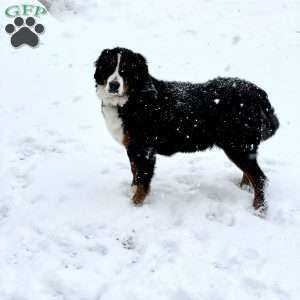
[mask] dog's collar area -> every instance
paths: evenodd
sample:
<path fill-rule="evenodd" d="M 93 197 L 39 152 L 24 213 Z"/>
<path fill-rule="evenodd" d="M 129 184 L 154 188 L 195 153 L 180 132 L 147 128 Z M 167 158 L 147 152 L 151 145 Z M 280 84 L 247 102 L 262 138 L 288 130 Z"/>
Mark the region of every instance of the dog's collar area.
<path fill-rule="evenodd" d="M 123 106 L 127 103 L 125 103 L 121 105 L 119 103 L 115 104 L 109 103 L 103 103 L 103 99 L 102 102 L 102 107 L 118 108 L 124 107 Z"/>
<path fill-rule="evenodd" d="M 119 106 L 122 107 L 118 104 L 106 104 L 102 103 L 102 106 L 105 107 L 117 107 Z"/>

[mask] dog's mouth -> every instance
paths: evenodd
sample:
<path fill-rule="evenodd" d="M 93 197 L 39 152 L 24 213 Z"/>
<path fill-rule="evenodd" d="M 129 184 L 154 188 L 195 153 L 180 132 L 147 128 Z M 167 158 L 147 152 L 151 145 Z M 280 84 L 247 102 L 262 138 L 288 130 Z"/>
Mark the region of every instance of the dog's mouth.
<path fill-rule="evenodd" d="M 109 91 L 108 90 L 107 94 L 112 97 L 117 97 L 115 96 L 119 97 L 123 97 L 124 95 L 124 93 L 115 92 Z"/>
<path fill-rule="evenodd" d="M 121 98 L 125 96 L 125 93 L 113 92 L 107 91 L 105 90 L 106 97 L 109 99 L 117 98 Z"/>

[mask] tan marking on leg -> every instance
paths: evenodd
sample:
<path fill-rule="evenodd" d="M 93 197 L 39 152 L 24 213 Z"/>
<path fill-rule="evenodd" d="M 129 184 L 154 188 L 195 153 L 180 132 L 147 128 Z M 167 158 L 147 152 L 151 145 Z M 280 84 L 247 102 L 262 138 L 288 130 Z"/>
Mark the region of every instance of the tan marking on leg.
<path fill-rule="evenodd" d="M 264 186 L 263 189 L 259 189 L 257 185 L 256 186 L 255 181 L 253 177 L 249 175 L 247 175 L 248 178 L 254 188 L 254 195 L 253 206 L 255 210 L 259 211 L 262 217 L 265 213 L 266 215 L 267 207 L 266 203 L 264 200 Z"/>
<path fill-rule="evenodd" d="M 249 157 L 247 158 L 244 153 L 236 153 L 225 151 L 230 160 L 234 162 L 246 175 L 248 179 L 251 183 L 254 189 L 254 195 L 253 206 L 256 211 L 260 211 L 261 216 L 262 215 L 266 214 L 267 209 L 267 205 L 265 201 L 265 196 L 264 192 L 265 188 L 265 183 L 267 179 L 263 172 L 260 168 L 258 164 L 256 159 L 249 161 Z"/>
<path fill-rule="evenodd" d="M 144 201 L 144 200 L 148 194 L 150 190 L 150 188 L 142 184 L 138 184 L 137 186 L 136 184 L 136 189 L 135 193 L 132 198 L 133 203 L 136 205 L 142 205 Z"/>
<path fill-rule="evenodd" d="M 245 173 L 243 173 L 243 175 L 242 179 L 240 183 L 240 186 L 242 189 L 244 185 L 251 187 L 251 183 L 249 179 Z"/>
<path fill-rule="evenodd" d="M 131 170 L 133 178 L 132 179 L 132 184 L 130 185 L 134 186 L 135 184 L 136 169 L 136 167 L 134 163 L 134 162 L 129 163 L 131 164 Z"/>

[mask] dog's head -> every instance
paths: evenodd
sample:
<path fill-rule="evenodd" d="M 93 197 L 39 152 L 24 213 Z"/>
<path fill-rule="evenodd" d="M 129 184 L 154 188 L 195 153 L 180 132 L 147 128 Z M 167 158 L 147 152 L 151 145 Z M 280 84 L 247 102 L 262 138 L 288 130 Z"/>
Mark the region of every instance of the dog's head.
<path fill-rule="evenodd" d="M 118 105 L 124 105 L 125 98 L 128 97 L 131 92 L 142 88 L 149 77 L 147 64 L 145 59 L 142 55 L 127 49 L 117 47 L 119 48 L 107 49 L 103 50 L 95 64 L 96 69 L 94 74 L 97 90 L 105 104 Z"/>

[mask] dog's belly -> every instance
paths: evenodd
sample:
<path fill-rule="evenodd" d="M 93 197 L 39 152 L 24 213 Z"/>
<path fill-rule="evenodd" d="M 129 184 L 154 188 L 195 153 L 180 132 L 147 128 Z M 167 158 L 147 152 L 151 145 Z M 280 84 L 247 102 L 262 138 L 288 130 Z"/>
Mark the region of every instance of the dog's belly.
<path fill-rule="evenodd" d="M 166 138 L 163 138 L 159 139 L 157 145 L 156 143 L 155 148 L 158 154 L 165 155 L 169 156 L 178 152 L 191 153 L 191 152 L 202 151 L 208 148 L 213 146 L 213 144 L 212 140 L 205 135 L 198 136 L 192 137 L 181 137 L 177 135 L 171 136 L 170 135 Z"/>
<path fill-rule="evenodd" d="M 103 105 L 102 107 L 102 111 L 106 125 L 109 131 L 115 140 L 121 144 L 123 143 L 124 139 L 124 133 L 122 121 L 120 117 L 119 118 L 118 110 L 117 106 L 107 105 Z"/>
<path fill-rule="evenodd" d="M 208 148 L 212 146 L 207 144 L 205 145 L 199 144 L 197 145 L 193 145 L 177 146 L 177 147 L 173 145 L 159 145 L 159 146 L 155 148 L 158 154 L 168 156 L 174 155 L 173 154 L 181 152 L 182 153 L 191 153 L 199 151 L 203 151 Z"/>

